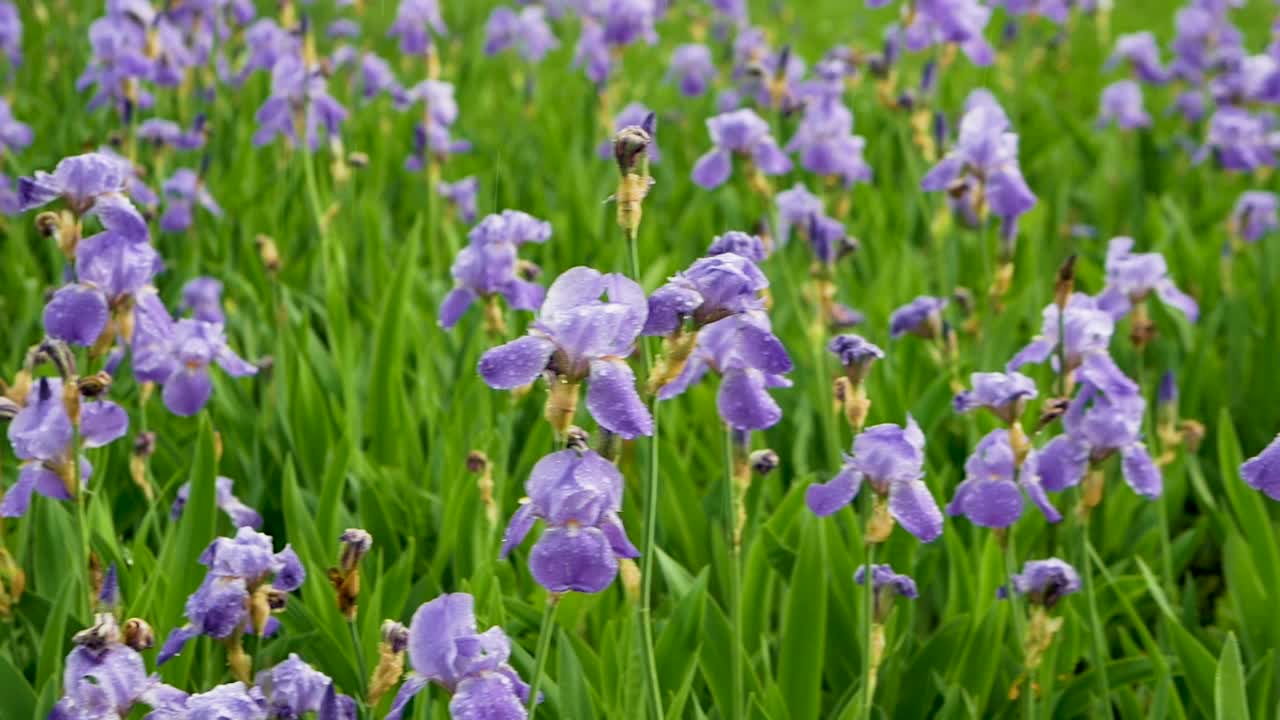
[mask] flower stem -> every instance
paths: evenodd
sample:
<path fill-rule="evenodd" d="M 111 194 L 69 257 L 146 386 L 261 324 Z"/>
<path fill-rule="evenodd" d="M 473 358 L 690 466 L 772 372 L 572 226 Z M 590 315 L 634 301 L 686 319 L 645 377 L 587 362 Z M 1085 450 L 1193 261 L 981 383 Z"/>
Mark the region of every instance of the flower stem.
<path fill-rule="evenodd" d="M 1089 521 L 1087 517 L 1083 522 L 1085 553 L 1084 591 L 1088 599 L 1091 631 L 1093 642 L 1093 663 L 1101 684 L 1105 717 L 1112 717 L 1110 698 L 1110 687 L 1106 669 L 1107 649 L 1104 632 L 1105 628 L 1101 622 L 1096 603 L 1093 561 L 1093 546 L 1089 534 Z"/>
<path fill-rule="evenodd" d="M 80 537 L 81 555 L 79 572 L 83 581 L 82 599 L 85 604 L 85 620 L 91 622 L 93 615 L 93 590 L 90 566 L 91 550 L 91 541 L 86 508 L 86 494 L 80 470 L 81 433 L 78 423 L 73 423 L 72 432 L 71 459 L 73 484 L 75 496 L 75 515 Z"/>
<path fill-rule="evenodd" d="M 1036 716 L 1035 692 L 1032 669 L 1026 663 L 1025 643 L 1027 636 L 1021 604 L 1012 585 L 1012 579 L 1018 570 L 1017 552 L 1015 541 L 1015 527 L 1007 528 L 1005 554 L 1006 576 L 1005 581 L 1008 585 L 1008 596 L 1010 610 L 1013 620 L 1015 647 L 1022 651 L 1022 655 L 1026 685 L 1022 693 L 1024 709 L 1023 714 L 1024 720 L 1033 720 Z"/>
<path fill-rule="evenodd" d="M 864 592 L 866 617 L 863 653 L 864 673 L 863 692 L 865 720 L 871 720 L 875 690 L 875 680 L 872 666 L 874 609 L 874 566 L 876 550 L 876 543 L 866 543 L 866 562 L 864 573 Z M 871 493 L 867 493 L 866 510 L 864 514 L 864 534 L 870 523 L 874 499 Z"/>
<path fill-rule="evenodd" d="M 356 622 L 354 618 L 347 621 L 352 648 L 356 661 L 358 672 L 358 686 L 360 693 L 361 702 L 368 696 L 367 685 L 369 675 L 367 671 L 364 655 L 360 644 L 358 631 L 356 627 Z"/>
<path fill-rule="evenodd" d="M 744 683 L 742 648 L 740 554 L 733 537 L 736 520 L 733 465 L 734 463 L 733 428 L 726 423 L 724 440 L 725 448 L 725 484 L 724 499 L 726 542 L 731 554 L 731 561 L 729 569 L 730 579 L 730 587 L 728 600 L 731 629 L 732 692 L 728 717 L 742 717 L 741 709 L 743 701 Z"/>
<path fill-rule="evenodd" d="M 653 420 L 653 433 L 649 440 L 649 458 L 645 488 L 644 531 L 641 563 L 641 611 L 642 649 L 645 667 L 645 679 L 654 716 L 661 720 L 664 716 L 660 682 L 658 677 L 654 639 L 652 609 L 652 583 L 656 545 L 656 534 L 660 463 L 659 440 L 659 416 L 658 399 L 656 393 L 650 397 L 650 410 Z M 637 235 L 637 230 L 624 230 L 628 247 L 630 274 L 639 283 L 640 275 Z M 650 341 L 645 337 L 642 354 L 644 377 L 649 376 L 653 362 Z"/>
<path fill-rule="evenodd" d="M 551 593 L 548 597 L 540 627 L 538 644 L 535 657 L 535 665 L 530 684 L 528 705 L 527 710 L 528 720 L 533 720 L 538 702 L 539 687 L 550 649 L 552 632 L 555 614 L 559 604 L 560 597 L 559 593 Z"/>

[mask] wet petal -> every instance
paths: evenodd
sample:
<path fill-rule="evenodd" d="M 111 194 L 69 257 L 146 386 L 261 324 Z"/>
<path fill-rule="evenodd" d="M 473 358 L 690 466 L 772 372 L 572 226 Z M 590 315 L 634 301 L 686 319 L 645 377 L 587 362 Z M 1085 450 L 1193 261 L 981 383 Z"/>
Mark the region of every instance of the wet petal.
<path fill-rule="evenodd" d="M 1163 486 L 1161 473 L 1154 463 L 1143 443 L 1136 443 L 1124 449 L 1122 459 L 1122 473 L 1125 480 L 1135 492 L 1149 500 L 1161 496 Z"/>
<path fill-rule="evenodd" d="M 894 518 L 907 530 L 924 542 L 931 542 L 940 536 L 943 526 L 943 517 L 926 484 L 921 480 L 892 482 L 890 489 L 889 508 Z"/>
<path fill-rule="evenodd" d="M 129 419 L 127 413 L 116 403 L 108 401 L 94 401 L 83 403 L 81 411 L 81 432 L 86 447 L 91 448 L 100 447 L 124 435 L 129 428 Z"/>
<path fill-rule="evenodd" d="M 536 520 L 533 508 L 529 502 L 521 505 L 512 516 L 504 533 L 499 557 L 504 560 L 513 549 L 522 543 L 532 528 Z"/>
<path fill-rule="evenodd" d="M 528 335 L 487 351 L 478 363 L 478 371 L 489 386 L 498 389 L 513 389 L 533 382 L 545 368 L 556 346 L 549 339 L 536 335 Z"/>
<path fill-rule="evenodd" d="M 591 365 L 587 397 L 587 407 L 592 416 L 602 426 L 626 439 L 631 439 L 640 435 L 651 435 L 653 430 L 653 418 L 641 400 L 635 386 L 636 381 L 633 371 L 625 362 L 615 359 L 605 360 L 592 360 Z"/>
<path fill-rule="evenodd" d="M 858 494 L 863 478 L 861 473 L 851 468 L 846 467 L 827 483 L 816 483 L 809 486 L 806 490 L 805 501 L 810 510 L 818 516 L 829 516 L 850 503 Z"/>
<path fill-rule="evenodd" d="M 735 428 L 747 430 L 762 430 L 773 426 L 781 419 L 782 413 L 781 409 L 766 390 L 765 375 L 758 370 L 750 369 L 727 371 L 722 378 L 717 398 L 717 406 L 722 419 Z"/>
<path fill-rule="evenodd" d="M 439 307 L 439 325 L 445 329 L 450 329 L 455 326 L 463 314 L 470 306 L 476 297 L 475 293 L 465 287 L 454 287 L 446 296 Z"/>
<path fill-rule="evenodd" d="M 976 525 L 991 528 L 1003 528 L 1011 526 L 1021 516 L 1023 501 L 1021 491 L 1013 481 L 976 481 L 965 495 L 962 508 L 963 514 Z"/>
<path fill-rule="evenodd" d="M 731 156 L 725 151 L 717 148 L 710 151 L 701 157 L 696 163 L 692 172 L 692 179 L 696 184 L 705 189 L 713 189 L 724 183 L 729 178 L 732 168 Z"/>
<path fill-rule="evenodd" d="M 208 402 L 212 388 L 211 379 L 207 367 L 192 369 L 182 368 L 172 374 L 163 385 L 162 398 L 165 405 L 174 415 L 191 416 L 199 412 Z"/>
<path fill-rule="evenodd" d="M 59 289 L 46 306 L 43 313 L 43 323 L 49 336 L 76 345 L 91 346 L 98 340 L 107 324 L 109 313 L 107 301 L 102 292 L 90 286 L 79 284 L 72 284 Z"/>
<path fill-rule="evenodd" d="M 1257 455 L 1243 463 L 1240 468 L 1240 474 L 1243 480 L 1251 487 L 1261 491 L 1274 500 L 1280 500 L 1280 436 L 1278 436 Z"/>
<path fill-rule="evenodd" d="M 1045 490 L 1058 492 L 1077 485 L 1083 478 L 1087 468 L 1088 458 L 1088 449 L 1067 435 L 1060 435 L 1052 440 L 1036 454 L 1036 472 Z"/>
<path fill-rule="evenodd" d="M 561 528 L 548 528 L 535 545 L 529 559 L 530 570 L 535 580 L 553 593 L 571 591 L 590 593 L 598 592 L 606 589 L 616 576 L 618 569 L 617 559 L 604 533 L 599 528 L 588 527 L 575 529 Z"/>
<path fill-rule="evenodd" d="M 411 699 L 424 689 L 428 683 L 426 678 L 416 673 L 411 673 L 405 679 L 396 695 L 385 720 L 401 720 L 405 708 Z"/>

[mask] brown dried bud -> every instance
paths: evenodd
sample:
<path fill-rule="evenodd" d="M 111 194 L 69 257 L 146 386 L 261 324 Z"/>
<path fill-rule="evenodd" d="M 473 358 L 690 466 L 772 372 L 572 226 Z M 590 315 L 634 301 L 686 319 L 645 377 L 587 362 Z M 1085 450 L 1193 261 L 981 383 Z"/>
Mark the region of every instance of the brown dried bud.
<path fill-rule="evenodd" d="M 92 376 L 78 378 L 77 386 L 80 393 L 83 397 L 90 398 L 94 398 L 105 394 L 110 388 L 112 384 L 112 376 L 105 371 L 100 371 Z"/>
<path fill-rule="evenodd" d="M 1183 442 L 1188 452 L 1193 454 L 1199 451 L 1200 446 L 1206 435 L 1206 429 L 1204 425 L 1198 421 L 1191 419 L 1186 419 L 1180 423 L 1179 428 Z"/>
<path fill-rule="evenodd" d="M 49 238 L 55 238 L 60 232 L 60 219 L 57 213 L 49 211 L 45 211 L 38 214 L 35 220 L 35 227 L 42 237 Z"/>
<path fill-rule="evenodd" d="M 517 261 L 516 270 L 517 274 L 523 279 L 530 282 L 539 280 L 543 272 L 540 266 L 528 260 L 521 259 Z"/>
<path fill-rule="evenodd" d="M 126 621 L 123 629 L 124 643 L 131 648 L 137 651 L 145 650 L 154 646 L 155 638 L 151 627 L 147 622 L 139 618 L 132 618 Z"/>
<path fill-rule="evenodd" d="M 777 453 L 771 449 L 761 449 L 751 453 L 749 457 L 749 463 L 753 471 L 757 474 L 762 476 L 768 474 L 779 467 L 780 463 L 780 459 Z"/>
<path fill-rule="evenodd" d="M 369 162 L 369 157 L 365 152 L 353 151 L 348 155 L 347 160 L 348 164 L 353 168 L 362 169 L 368 166 Z"/>
<path fill-rule="evenodd" d="M 259 234 L 255 240 L 259 253 L 265 268 L 271 274 L 275 274 L 281 269 L 282 261 L 277 246 L 272 238 L 264 234 Z"/>
<path fill-rule="evenodd" d="M 566 434 L 566 447 L 581 453 L 585 453 L 590 447 L 590 435 L 582 428 L 575 425 L 568 428 Z"/>
<path fill-rule="evenodd" d="M 409 629 L 401 623 L 389 619 L 384 621 L 381 627 L 382 642 L 387 643 L 390 649 L 394 652 L 402 652 L 406 649 L 409 638 Z"/>
<path fill-rule="evenodd" d="M 28 361 L 33 368 L 46 362 L 53 365 L 61 378 L 65 381 L 76 377 L 77 373 L 75 357 L 71 349 L 64 341 L 47 338 L 40 343 L 28 357 Z"/>
<path fill-rule="evenodd" d="M 490 462 L 486 454 L 479 450 L 473 450 L 467 455 L 466 464 L 467 471 L 474 474 L 478 474 L 484 472 L 488 469 Z"/>
<path fill-rule="evenodd" d="M 12 420 L 20 412 L 21 408 L 17 403 L 7 397 L 0 396 L 0 420 Z"/>
<path fill-rule="evenodd" d="M 94 625 L 77 633 L 73 637 L 73 643 L 92 651 L 100 651 L 113 644 L 120 643 L 120 629 L 114 616 L 109 613 L 97 613 L 94 618 Z"/>
<path fill-rule="evenodd" d="M 141 457 L 148 457 L 154 453 L 156 448 L 156 433 L 152 431 L 147 431 L 138 434 L 134 440 L 133 455 Z"/>
<path fill-rule="evenodd" d="M 1065 308 L 1074 289 L 1076 254 L 1069 255 L 1058 270 L 1055 285 L 1055 304 L 1061 309 Z"/>
<path fill-rule="evenodd" d="M 615 134 L 613 142 L 614 157 L 620 171 L 624 175 L 634 173 L 641 164 L 647 161 L 647 152 L 652 141 L 656 118 L 653 113 L 649 113 L 644 120 L 641 125 L 624 127 Z M 647 168 L 642 168 L 642 174 L 647 174 Z"/>

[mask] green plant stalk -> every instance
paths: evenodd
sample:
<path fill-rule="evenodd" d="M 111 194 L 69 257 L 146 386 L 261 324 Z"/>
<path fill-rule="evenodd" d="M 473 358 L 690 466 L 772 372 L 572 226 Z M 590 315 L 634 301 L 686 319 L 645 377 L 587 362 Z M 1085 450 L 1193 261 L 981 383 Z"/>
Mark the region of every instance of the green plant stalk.
<path fill-rule="evenodd" d="M 1015 646 L 1021 653 L 1027 686 L 1021 694 L 1023 701 L 1023 720 L 1033 720 L 1036 716 L 1036 708 L 1031 669 L 1026 666 L 1025 642 L 1026 638 L 1026 625 L 1018 595 L 1012 585 L 1012 578 L 1018 570 L 1015 536 L 1015 529 L 1012 525 L 1007 531 L 1005 552 L 1006 578 L 1010 611 L 1013 618 L 1013 627 Z"/>
<path fill-rule="evenodd" d="M 92 622 L 93 613 L 92 582 L 89 569 L 91 550 L 91 544 L 86 507 L 86 494 L 80 470 L 81 433 L 78 423 L 72 423 L 72 434 L 71 457 L 73 483 L 75 490 L 75 516 L 80 537 L 81 559 L 79 571 L 83 584 L 82 599 L 85 609 L 84 619 L 88 622 Z"/>
<path fill-rule="evenodd" d="M 541 623 L 533 673 L 530 684 L 529 697 L 527 711 L 529 720 L 533 720 L 537 708 L 539 688 L 549 653 L 555 614 L 558 607 L 560 598 L 559 594 L 553 593 L 548 596 Z"/>
<path fill-rule="evenodd" d="M 744 686 L 741 603 L 741 558 L 734 539 L 734 528 L 736 521 L 734 494 L 734 471 L 733 428 L 726 423 L 724 436 L 725 486 L 724 496 L 726 544 L 731 554 L 729 593 L 728 599 L 732 642 L 730 655 L 732 666 L 732 693 L 728 717 L 741 717 L 740 708 L 744 706 Z"/>
<path fill-rule="evenodd" d="M 1103 626 L 1097 609 L 1092 551 L 1093 547 L 1089 534 L 1089 521 L 1087 517 L 1083 522 L 1085 554 L 1084 590 L 1088 600 L 1093 650 L 1093 660 L 1102 688 L 1105 717 L 1113 717 L 1110 700 L 1110 685 L 1106 669 L 1107 653 Z"/>
<path fill-rule="evenodd" d="M 359 700 L 362 706 L 368 695 L 367 686 L 369 675 L 366 666 L 365 658 L 360 645 L 358 631 L 356 625 L 356 620 L 353 618 L 347 621 L 352 648 L 356 661 L 358 676 Z"/>
<path fill-rule="evenodd" d="M 664 715 L 660 682 L 658 677 L 653 627 L 652 596 L 652 582 L 656 549 L 656 531 L 660 476 L 659 419 L 660 415 L 657 393 L 650 397 L 650 410 L 653 421 L 653 432 L 649 440 L 649 460 L 645 487 L 644 530 L 642 553 L 641 584 L 641 611 L 642 649 L 645 667 L 645 677 L 654 716 L 661 720 Z M 633 279 L 639 282 L 640 276 L 637 230 L 624 230 L 628 247 L 630 270 Z M 644 375 L 647 379 L 653 365 L 651 341 L 645 337 L 642 355 Z"/>
<path fill-rule="evenodd" d="M 872 641 L 874 617 L 874 577 L 873 566 L 875 561 L 876 543 L 866 543 L 866 561 L 864 573 L 864 592 L 866 620 L 864 626 L 863 652 L 864 674 L 863 684 L 864 706 L 863 719 L 868 720 L 872 717 L 875 690 L 872 666 Z M 874 494 L 869 492 L 865 505 L 863 529 L 864 533 L 869 526 L 873 512 Z"/>

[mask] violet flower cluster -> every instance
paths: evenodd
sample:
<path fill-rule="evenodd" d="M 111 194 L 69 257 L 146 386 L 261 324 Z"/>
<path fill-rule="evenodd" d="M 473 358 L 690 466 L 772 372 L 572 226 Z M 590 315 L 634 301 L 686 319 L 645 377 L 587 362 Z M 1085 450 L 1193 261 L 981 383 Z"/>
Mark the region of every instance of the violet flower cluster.
<path fill-rule="evenodd" d="M 545 291 L 541 286 L 523 278 L 517 252 L 520 245 L 527 243 L 545 243 L 551 236 L 551 225 L 520 211 L 505 210 L 500 214 L 489 215 L 468 234 L 469 244 L 460 251 L 450 270 L 456 284 L 440 304 L 439 324 L 446 329 L 453 327 L 475 300 L 489 301 L 501 295 L 513 309 L 535 311 L 542 305 Z"/>

